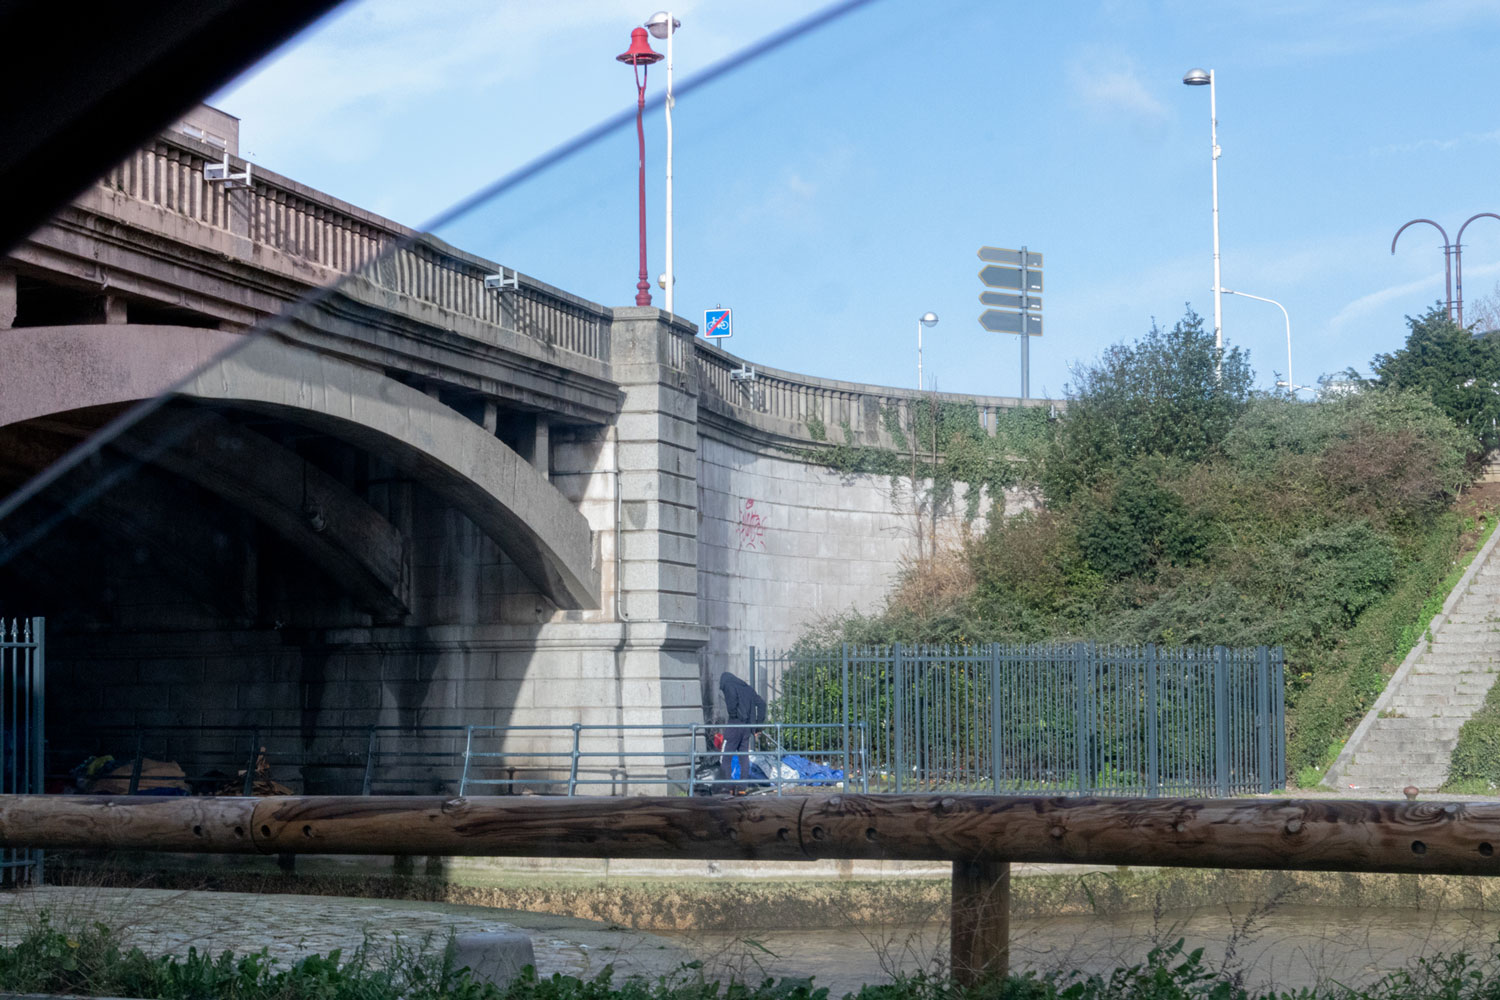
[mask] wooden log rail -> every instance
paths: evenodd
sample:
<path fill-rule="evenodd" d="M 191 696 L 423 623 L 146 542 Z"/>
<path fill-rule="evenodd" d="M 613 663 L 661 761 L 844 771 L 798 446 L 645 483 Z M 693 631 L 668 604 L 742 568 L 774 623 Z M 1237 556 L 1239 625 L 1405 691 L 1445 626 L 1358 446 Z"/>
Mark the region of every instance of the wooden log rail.
<path fill-rule="evenodd" d="M 1200 800 L 841 794 L 829 796 L 708 798 L 375 797 L 173 798 L 106 796 L 0 796 L 0 847 L 265 854 L 366 854 L 735 860 L 893 859 L 950 861 L 954 864 L 951 926 L 954 974 L 962 983 L 1004 973 L 1008 965 L 1009 862 L 1482 875 L 1500 875 L 1500 803 L 1470 803 L 1273 799 Z"/>

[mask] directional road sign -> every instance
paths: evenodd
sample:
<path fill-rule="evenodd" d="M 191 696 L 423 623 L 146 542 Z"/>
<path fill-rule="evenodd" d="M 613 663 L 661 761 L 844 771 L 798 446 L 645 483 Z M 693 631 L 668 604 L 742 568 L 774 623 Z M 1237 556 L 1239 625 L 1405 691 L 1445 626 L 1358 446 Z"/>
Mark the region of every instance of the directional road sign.
<path fill-rule="evenodd" d="M 989 331 L 996 332 L 1018 334 L 1022 332 L 1023 317 L 1026 324 L 1026 332 L 1032 336 L 1042 336 L 1042 317 L 1034 314 L 992 309 L 987 309 L 979 317 L 980 326 Z"/>
<path fill-rule="evenodd" d="M 1010 267 L 991 264 L 984 267 L 979 273 L 980 280 L 988 287 L 1013 289 L 1018 291 L 1022 290 L 1022 267 Z M 1027 291 L 1039 292 L 1043 290 L 1043 279 L 1040 270 L 1030 269 L 1026 271 Z"/>
<path fill-rule="evenodd" d="M 732 336 L 732 310 L 727 308 L 706 309 L 704 315 L 703 334 L 705 338 L 714 339 L 720 339 Z"/>
<path fill-rule="evenodd" d="M 990 306 L 1013 309 L 1025 309 L 1038 311 L 1042 310 L 1042 301 L 1041 297 L 995 292 L 982 292 L 979 297 L 982 304 Z"/>
<path fill-rule="evenodd" d="M 1022 263 L 1022 251 L 1018 250 L 992 247 L 985 246 L 979 249 L 978 255 L 981 260 L 987 263 L 1019 265 Z M 1031 268 L 1041 268 L 1043 264 L 1043 257 L 1041 253 L 1027 251 L 1027 266 Z"/>

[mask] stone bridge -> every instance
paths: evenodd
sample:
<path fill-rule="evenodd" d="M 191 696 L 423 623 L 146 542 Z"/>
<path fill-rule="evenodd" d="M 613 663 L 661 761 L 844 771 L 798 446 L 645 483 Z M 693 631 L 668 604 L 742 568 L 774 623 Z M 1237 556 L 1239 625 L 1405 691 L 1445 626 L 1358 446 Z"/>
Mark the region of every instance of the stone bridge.
<path fill-rule="evenodd" d="M 0 612 L 49 618 L 49 724 L 55 732 L 91 725 L 299 727 L 309 741 L 327 726 L 658 725 L 702 721 L 719 671 L 743 668 L 748 645 L 787 646 L 810 616 L 877 604 L 912 547 L 912 514 L 887 478 L 839 475 L 818 462 L 819 426 L 889 447 L 884 414 L 911 406 L 913 393 L 758 368 L 753 382 L 731 377 L 744 362 L 696 338 L 693 324 L 653 308 L 605 308 L 520 274 L 514 290 L 484 287 L 499 266 L 257 167 L 250 187 L 204 179 L 223 151 L 181 132 L 166 132 L 109 173 L 0 262 L 0 489 L 10 493 L 123 414 L 137 410 L 123 432 L 0 521 Z M 1019 400 L 974 398 L 984 422 Z"/>

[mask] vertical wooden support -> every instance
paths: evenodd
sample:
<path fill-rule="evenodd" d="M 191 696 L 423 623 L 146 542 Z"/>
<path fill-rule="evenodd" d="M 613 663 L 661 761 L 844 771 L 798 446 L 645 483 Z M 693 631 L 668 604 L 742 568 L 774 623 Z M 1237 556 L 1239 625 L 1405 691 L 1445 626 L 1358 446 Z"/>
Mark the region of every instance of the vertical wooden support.
<path fill-rule="evenodd" d="M 961 986 L 970 986 L 986 980 L 1001 980 L 1009 973 L 1010 864 L 1006 861 L 975 861 L 955 860 L 952 867 L 951 936 L 951 962 L 954 981 Z"/>

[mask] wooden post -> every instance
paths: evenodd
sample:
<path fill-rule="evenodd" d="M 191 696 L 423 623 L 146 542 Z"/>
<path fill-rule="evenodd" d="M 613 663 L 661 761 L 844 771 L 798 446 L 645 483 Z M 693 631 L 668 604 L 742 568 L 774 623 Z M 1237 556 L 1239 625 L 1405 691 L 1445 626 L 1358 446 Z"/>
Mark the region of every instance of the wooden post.
<path fill-rule="evenodd" d="M 969 861 L 957 860 L 952 863 L 951 938 L 951 968 L 955 982 L 961 986 L 971 986 L 987 980 L 999 981 L 1009 973 L 1010 864 L 1005 861 Z"/>

